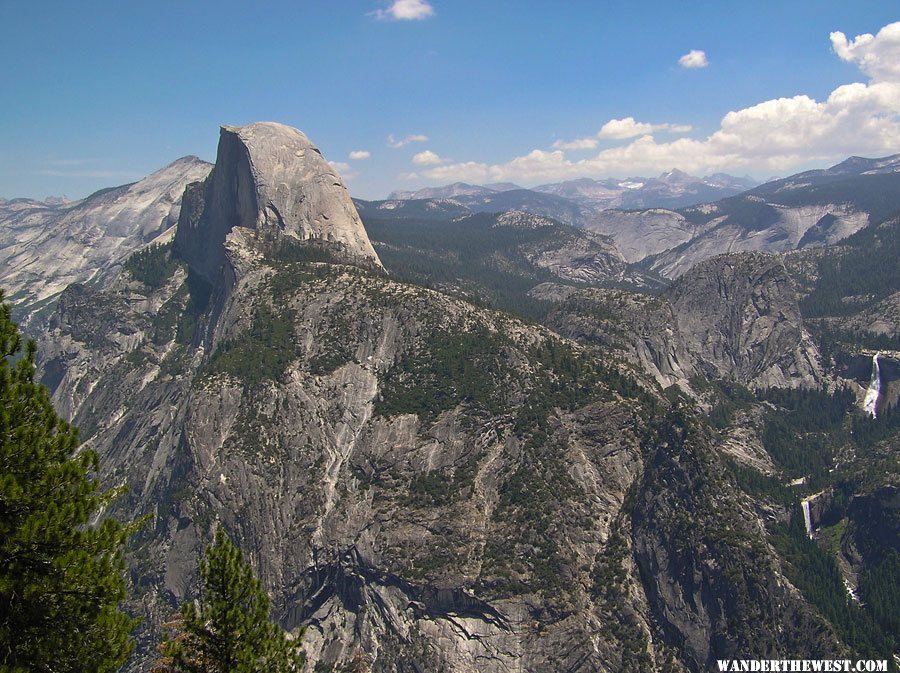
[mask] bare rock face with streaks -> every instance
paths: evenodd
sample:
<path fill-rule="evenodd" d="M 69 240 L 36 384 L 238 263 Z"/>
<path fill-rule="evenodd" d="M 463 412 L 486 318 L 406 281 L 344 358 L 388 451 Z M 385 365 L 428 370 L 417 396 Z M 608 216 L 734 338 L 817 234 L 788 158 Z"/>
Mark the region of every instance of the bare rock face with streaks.
<path fill-rule="evenodd" d="M 684 275 L 668 290 L 667 296 L 673 307 L 679 331 L 685 337 L 689 350 L 702 355 L 705 364 L 714 368 L 713 376 L 751 383 L 761 388 L 811 386 L 822 378 L 820 358 L 814 344 L 804 330 L 793 283 L 781 261 L 768 255 L 750 253 L 737 255 L 723 255 L 699 264 Z"/>

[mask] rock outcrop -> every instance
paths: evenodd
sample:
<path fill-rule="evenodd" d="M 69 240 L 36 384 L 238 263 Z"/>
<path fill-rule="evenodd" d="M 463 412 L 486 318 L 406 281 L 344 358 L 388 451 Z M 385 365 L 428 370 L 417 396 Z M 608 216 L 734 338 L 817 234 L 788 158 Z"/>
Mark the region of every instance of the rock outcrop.
<path fill-rule="evenodd" d="M 636 263 L 646 258 L 680 246 L 690 241 L 703 232 L 704 227 L 686 220 L 684 216 L 675 211 L 659 208 L 638 211 L 604 210 L 593 216 L 583 227 L 587 230 L 611 237 L 628 263 Z"/>
<path fill-rule="evenodd" d="M 781 261 L 773 256 L 753 253 L 720 256 L 699 264 L 685 274 L 667 291 L 666 296 L 673 308 L 678 331 L 691 351 L 706 365 L 712 367 L 712 378 L 729 379 L 763 388 L 813 386 L 821 379 L 820 355 L 805 331 L 792 281 Z"/>
<path fill-rule="evenodd" d="M 727 252 L 748 252 L 781 253 L 803 248 L 834 244 L 868 225 L 870 216 L 865 210 L 843 203 L 816 203 L 791 206 L 764 203 L 755 197 L 745 197 L 750 205 L 763 211 L 752 216 L 722 212 L 720 204 L 707 204 L 682 211 L 690 218 L 711 217 L 706 223 L 696 225 L 696 235 L 682 245 L 667 250 L 652 258 L 651 268 L 667 278 L 677 278 L 702 261 Z"/>
<path fill-rule="evenodd" d="M 185 192 L 175 243 L 178 253 L 193 269 L 212 283 L 216 282 L 225 258 L 224 242 L 227 235 L 237 226 L 275 235 L 283 235 L 302 240 L 314 239 L 337 245 L 346 255 L 380 266 L 380 262 L 340 176 L 302 132 L 284 125 L 270 122 L 260 122 L 243 127 L 222 126 L 215 167 L 203 183 L 191 185 Z"/>
<path fill-rule="evenodd" d="M 848 509 L 848 532 L 843 542 L 843 551 L 857 568 L 866 563 L 872 566 L 883 561 L 887 555 L 900 553 L 900 487 L 893 485 L 882 487 L 869 494 L 858 496 L 852 500 Z"/>

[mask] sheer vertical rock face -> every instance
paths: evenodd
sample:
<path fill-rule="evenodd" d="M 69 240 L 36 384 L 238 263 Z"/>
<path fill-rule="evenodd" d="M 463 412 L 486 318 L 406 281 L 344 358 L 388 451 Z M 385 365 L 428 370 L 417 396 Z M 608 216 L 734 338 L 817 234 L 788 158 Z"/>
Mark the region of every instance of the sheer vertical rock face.
<path fill-rule="evenodd" d="M 349 256 L 362 259 L 380 266 L 380 262 L 340 176 L 302 132 L 284 125 L 268 122 L 261 122 L 242 127 L 223 126 L 221 130 L 215 167 L 205 182 L 191 185 L 185 191 L 183 207 L 176 236 L 176 248 L 193 269 L 211 281 L 215 281 L 225 256 L 223 245 L 225 238 L 234 227 L 243 227 L 269 233 L 279 233 L 302 240 L 315 239 L 339 244 Z"/>

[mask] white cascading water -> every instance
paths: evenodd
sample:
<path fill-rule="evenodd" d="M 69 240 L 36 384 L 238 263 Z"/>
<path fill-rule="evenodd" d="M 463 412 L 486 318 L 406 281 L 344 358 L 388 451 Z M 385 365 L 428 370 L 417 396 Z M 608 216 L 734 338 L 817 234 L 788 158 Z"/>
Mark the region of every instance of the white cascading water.
<path fill-rule="evenodd" d="M 866 413 L 872 418 L 876 418 L 878 401 L 880 392 L 880 376 L 878 358 L 880 353 L 876 353 L 873 357 L 871 380 L 864 399 L 863 408 Z"/>
<path fill-rule="evenodd" d="M 804 499 L 801 501 L 802 511 L 803 509 L 804 522 L 807 534 L 812 539 L 812 529 L 810 507 L 809 503 L 809 499 Z"/>
<path fill-rule="evenodd" d="M 843 581 L 846 591 L 848 595 L 853 601 L 857 603 L 861 603 L 860 599 L 857 592 L 846 578 L 844 576 Z"/>

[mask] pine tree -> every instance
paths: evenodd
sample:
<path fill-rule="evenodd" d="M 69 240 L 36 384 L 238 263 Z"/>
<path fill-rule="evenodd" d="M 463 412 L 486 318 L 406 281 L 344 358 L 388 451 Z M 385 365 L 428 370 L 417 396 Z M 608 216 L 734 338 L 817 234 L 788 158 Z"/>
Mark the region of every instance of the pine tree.
<path fill-rule="evenodd" d="M 161 646 L 162 658 L 154 669 L 155 673 L 287 673 L 301 670 L 303 659 L 299 647 L 278 625 L 270 621 L 270 601 L 248 563 L 244 562 L 242 554 L 220 527 L 200 564 L 200 594 L 197 601 L 182 603 L 180 619 L 169 624 L 170 636 Z"/>
<path fill-rule="evenodd" d="M 78 431 L 55 414 L 46 388 L 34 381 L 36 344 L 28 340 L 23 353 L 21 337 L 0 291 L 0 673 L 26 671 L 64 673 L 69 671 L 114 672 L 124 663 L 133 647 L 129 634 L 137 622 L 118 610 L 126 591 L 122 548 L 134 529 L 108 518 L 98 525 L 90 524 L 118 493 L 101 490 L 98 480 L 91 476 L 98 468 L 98 457 L 92 450 L 79 450 Z"/>

